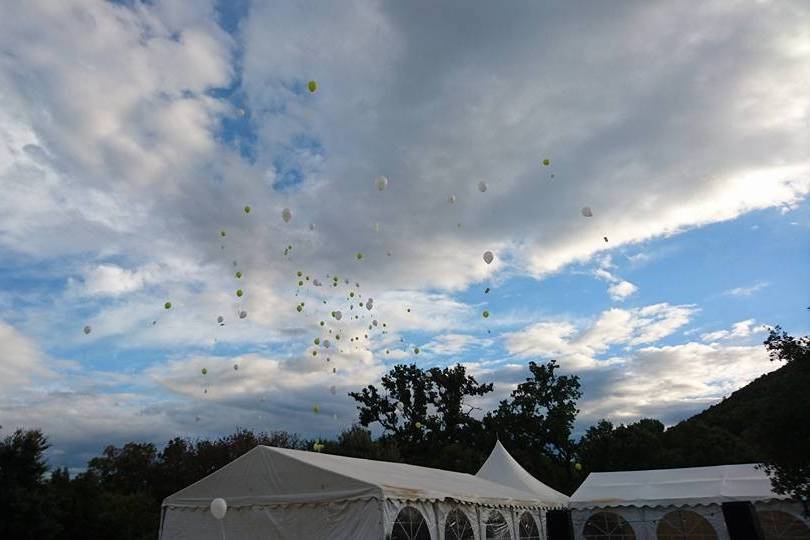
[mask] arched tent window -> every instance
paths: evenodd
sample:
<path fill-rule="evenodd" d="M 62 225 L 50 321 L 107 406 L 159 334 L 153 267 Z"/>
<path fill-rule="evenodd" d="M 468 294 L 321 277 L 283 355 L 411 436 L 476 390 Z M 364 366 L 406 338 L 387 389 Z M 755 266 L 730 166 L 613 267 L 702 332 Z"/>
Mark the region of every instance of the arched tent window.
<path fill-rule="evenodd" d="M 676 510 L 668 513 L 659 521 L 657 528 L 657 538 L 660 540 L 717 540 L 717 535 L 713 526 L 703 517 L 695 512 L 686 510 Z"/>
<path fill-rule="evenodd" d="M 486 540 L 513 540 L 507 522 L 502 513 L 496 510 L 492 510 L 486 522 Z"/>
<path fill-rule="evenodd" d="M 635 540 L 635 533 L 631 526 L 624 518 L 617 514 L 612 512 L 599 512 L 590 516 L 583 528 L 583 537 L 587 540 Z"/>
<path fill-rule="evenodd" d="M 454 509 L 447 515 L 444 528 L 445 540 L 474 540 L 475 537 L 472 524 L 462 511 L 458 509 Z"/>
<path fill-rule="evenodd" d="M 758 511 L 759 520 L 766 540 L 810 540 L 810 527 L 797 518 L 787 512 L 779 511 Z"/>
<path fill-rule="evenodd" d="M 537 523 L 533 516 L 529 512 L 525 512 L 520 516 L 519 527 L 519 540 L 540 540 L 541 538 Z"/>
<path fill-rule="evenodd" d="M 405 506 L 398 514 L 394 523 L 392 532 L 390 536 L 391 540 L 431 540 L 431 538 L 427 523 L 421 513 L 416 508 L 409 506 Z"/>

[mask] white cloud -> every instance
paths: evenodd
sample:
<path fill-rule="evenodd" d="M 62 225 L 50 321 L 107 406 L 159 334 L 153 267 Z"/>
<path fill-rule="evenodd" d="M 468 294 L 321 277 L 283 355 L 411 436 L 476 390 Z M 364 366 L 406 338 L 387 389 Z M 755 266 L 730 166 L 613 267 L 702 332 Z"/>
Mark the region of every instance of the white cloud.
<path fill-rule="evenodd" d="M 734 323 L 729 330 L 722 330 L 701 334 L 700 338 L 702 341 L 710 343 L 723 340 L 728 340 L 738 338 L 745 338 L 759 332 L 763 332 L 765 328 L 763 325 L 756 325 L 755 319 L 749 319 Z"/>
<path fill-rule="evenodd" d="M 569 370 L 579 370 L 596 368 L 611 363 L 611 359 L 596 359 L 614 346 L 622 345 L 629 347 L 654 343 L 672 334 L 688 322 L 697 309 L 691 305 L 672 306 L 668 304 L 656 304 L 629 310 L 615 308 L 602 312 L 598 319 L 587 326 L 565 321 L 546 321 L 533 324 L 523 330 L 505 334 L 506 347 L 509 353 L 521 357 L 533 357 L 559 358 L 562 366 Z"/>
<path fill-rule="evenodd" d="M 627 281 L 623 280 L 610 286 L 608 290 L 611 299 L 619 301 L 623 300 L 634 294 L 638 289 L 638 287 Z"/>
<path fill-rule="evenodd" d="M 741 297 L 750 296 L 759 291 L 763 289 L 770 284 L 766 282 L 759 282 L 747 287 L 739 287 L 730 289 L 723 292 L 724 295 Z"/>
<path fill-rule="evenodd" d="M 425 345 L 423 348 L 437 355 L 454 355 L 462 353 L 472 347 L 485 347 L 492 344 L 492 340 L 484 339 L 468 334 L 444 334 L 435 337 L 432 341 Z"/>
<path fill-rule="evenodd" d="M 54 375 L 46 363 L 46 358 L 35 342 L 23 335 L 12 326 L 0 320 L 0 390 L 11 393 L 18 391 L 41 377 L 49 378 Z"/>

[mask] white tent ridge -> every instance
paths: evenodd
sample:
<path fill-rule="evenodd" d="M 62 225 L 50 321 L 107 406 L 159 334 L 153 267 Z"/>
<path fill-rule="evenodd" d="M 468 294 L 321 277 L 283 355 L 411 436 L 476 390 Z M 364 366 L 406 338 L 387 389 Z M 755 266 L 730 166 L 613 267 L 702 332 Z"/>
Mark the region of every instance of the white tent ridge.
<path fill-rule="evenodd" d="M 522 467 L 508 452 L 498 440 L 491 453 L 476 475 L 477 477 L 508 486 L 512 488 L 534 494 L 540 500 L 549 506 L 566 507 L 570 498 L 538 480 Z"/>
<path fill-rule="evenodd" d="M 773 492 L 769 477 L 755 464 L 743 464 L 702 467 L 596 473 L 591 473 L 571 497 L 570 509 L 590 509 L 600 507 L 634 506 L 639 507 L 708 505 L 723 502 L 784 500 L 790 498 Z"/>

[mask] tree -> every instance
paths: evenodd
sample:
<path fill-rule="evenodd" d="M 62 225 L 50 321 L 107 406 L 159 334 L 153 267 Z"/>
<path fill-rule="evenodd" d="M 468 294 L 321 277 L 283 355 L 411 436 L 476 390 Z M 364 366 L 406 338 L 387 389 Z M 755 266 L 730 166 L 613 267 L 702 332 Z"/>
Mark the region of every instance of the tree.
<path fill-rule="evenodd" d="M 604 420 L 589 428 L 579 442 L 577 452 L 584 471 L 599 472 L 621 470 L 637 470 L 659 468 L 666 466 L 664 459 L 664 440 L 665 427 L 660 421 L 653 419 L 642 419 L 630 424 L 614 427 L 611 422 Z"/>
<path fill-rule="evenodd" d="M 398 365 L 381 378 L 382 391 L 372 384 L 358 392 L 350 392 L 350 396 L 358 402 L 359 420 L 363 428 L 377 422 L 383 429 L 383 439 L 393 440 L 403 458 L 410 463 L 445 468 L 467 472 L 481 462 L 477 443 L 483 434 L 481 421 L 470 415 L 475 408 L 470 402 L 471 398 L 482 396 L 492 391 L 493 384 L 479 384 L 474 377 L 467 375 L 464 367 L 460 365 L 423 370 L 414 365 Z"/>
<path fill-rule="evenodd" d="M 527 469 L 537 477 L 545 478 L 562 489 L 570 490 L 573 483 L 572 463 L 576 446 L 571 436 L 578 411 L 575 403 L 581 396 L 580 384 L 578 376 L 557 375 L 558 364 L 553 360 L 545 364 L 529 363 L 530 376 L 511 393 L 508 399 L 502 400 L 495 411 L 486 415 L 484 424 L 490 434 L 499 436 L 504 444 Z"/>
<path fill-rule="evenodd" d="M 779 412 L 761 427 L 760 439 L 765 453 L 764 468 L 769 475 L 775 492 L 789 495 L 804 502 L 807 511 L 807 502 L 810 498 L 810 425 L 807 414 L 810 409 L 810 394 L 807 390 L 810 379 L 810 335 L 795 339 L 778 326 L 770 329 L 768 337 L 764 342 L 771 361 L 784 361 L 788 367 L 795 370 L 789 386 L 773 398 L 771 410 Z"/>
<path fill-rule="evenodd" d="M 17 430 L 0 442 L 0 538 L 31 539 L 50 538 L 58 528 L 53 518 L 52 508 L 48 505 L 45 477 L 48 468 L 44 455 L 49 446 L 47 439 L 39 430 Z"/>

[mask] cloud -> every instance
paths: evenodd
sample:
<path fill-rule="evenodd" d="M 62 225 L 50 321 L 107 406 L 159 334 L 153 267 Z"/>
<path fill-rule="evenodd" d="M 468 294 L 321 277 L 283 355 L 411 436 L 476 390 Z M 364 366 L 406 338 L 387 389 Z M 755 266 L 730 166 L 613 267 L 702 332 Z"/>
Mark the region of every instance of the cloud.
<path fill-rule="evenodd" d="M 55 375 L 48 366 L 44 355 L 36 343 L 22 334 L 12 326 L 0 320 L 0 368 L 0 390 L 10 393 L 17 391 L 42 377 L 49 378 Z"/>
<path fill-rule="evenodd" d="M 610 286 L 608 289 L 611 299 L 621 301 L 634 294 L 638 289 L 638 287 L 627 281 L 623 280 Z"/>
<path fill-rule="evenodd" d="M 765 331 L 765 325 L 756 325 L 755 319 L 749 319 L 734 323 L 729 330 L 722 330 L 701 334 L 700 339 L 705 342 L 712 343 L 717 341 L 734 339 L 735 338 L 745 338 L 757 333 Z"/>
<path fill-rule="evenodd" d="M 594 275 L 600 279 L 607 281 L 611 284 L 608 289 L 608 293 L 611 299 L 615 301 L 622 301 L 637 292 L 638 287 L 632 283 L 621 278 L 610 272 L 610 269 L 615 268 L 611 258 L 608 254 L 598 260 L 599 267 L 594 271 Z"/>
<path fill-rule="evenodd" d="M 731 296 L 741 297 L 750 296 L 759 291 L 763 289 L 770 284 L 766 282 L 759 282 L 747 287 L 739 287 L 730 289 L 723 292 L 724 295 Z"/>
<path fill-rule="evenodd" d="M 518 357 L 532 357 L 559 358 L 561 365 L 568 370 L 580 370 L 593 369 L 611 363 L 612 359 L 597 359 L 614 346 L 623 345 L 627 348 L 654 343 L 672 334 L 687 323 L 697 310 L 695 306 L 689 305 L 672 306 L 668 304 L 656 304 L 629 310 L 615 308 L 602 312 L 596 320 L 588 324 L 565 321 L 542 321 L 531 325 L 522 330 L 505 334 L 505 346 L 509 353 Z"/>
<path fill-rule="evenodd" d="M 657 417 L 668 423 L 674 423 L 701 410 L 761 375 L 779 367 L 769 362 L 764 348 L 760 346 L 724 346 L 716 344 L 709 345 L 691 342 L 672 346 L 643 348 L 624 359 L 613 368 L 597 373 L 591 380 L 586 374 L 584 379 L 585 391 L 579 406 L 581 410 L 580 423 L 587 425 L 601 418 L 608 418 L 616 421 L 627 422 L 643 417 Z"/>
<path fill-rule="evenodd" d="M 444 334 L 435 337 L 434 339 L 424 346 L 425 349 L 437 355 L 457 355 L 467 350 L 472 347 L 486 347 L 494 343 L 489 339 L 484 339 L 468 334 Z"/>

